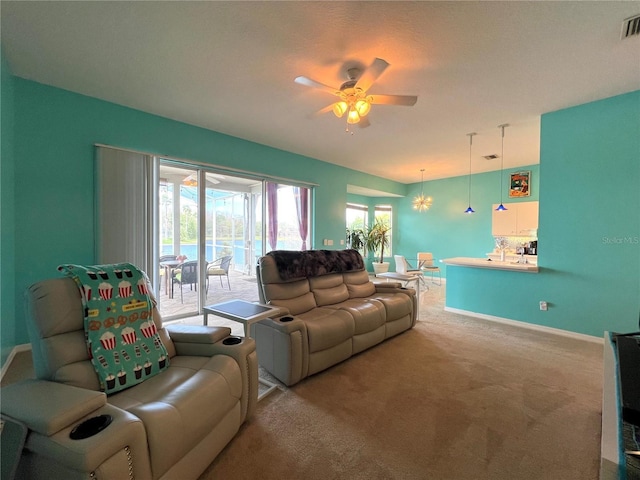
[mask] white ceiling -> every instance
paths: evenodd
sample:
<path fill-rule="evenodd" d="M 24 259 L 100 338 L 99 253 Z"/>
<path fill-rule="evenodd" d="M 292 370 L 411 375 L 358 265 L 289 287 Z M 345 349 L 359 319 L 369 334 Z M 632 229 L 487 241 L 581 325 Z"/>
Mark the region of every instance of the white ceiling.
<path fill-rule="evenodd" d="M 540 114 L 640 89 L 640 37 L 621 40 L 622 20 L 640 13 L 640 1 L 395 2 L 241 2 L 153 2 L 17 2 L 1 1 L 1 44 L 14 75 L 37 81 L 405 183 L 420 182 L 420 168 L 425 168 L 425 180 L 468 174 L 469 170 L 469 132 L 477 132 L 473 146 L 473 173 L 500 169 L 500 160 L 485 161 L 482 156 L 501 152 L 499 124 L 510 123 L 505 133 L 504 168 L 539 163 Z M 371 126 L 346 135 L 346 122 L 330 113 L 312 118 L 312 114 L 334 101 L 333 95 L 293 83 L 300 74 L 337 88 L 346 78 L 347 67 L 369 65 L 378 56 L 392 64 L 368 92 L 419 96 L 415 107 L 374 105 L 369 115 Z"/>

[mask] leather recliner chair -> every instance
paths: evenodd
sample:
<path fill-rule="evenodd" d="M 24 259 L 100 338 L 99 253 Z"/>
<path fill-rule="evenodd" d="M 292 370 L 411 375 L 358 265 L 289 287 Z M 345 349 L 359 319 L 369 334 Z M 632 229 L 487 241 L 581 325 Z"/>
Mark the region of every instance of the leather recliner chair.
<path fill-rule="evenodd" d="M 258 391 L 258 370 L 254 339 L 230 337 L 230 329 L 225 327 L 173 326 L 163 327 L 161 318 L 154 306 L 153 315 L 157 330 L 170 356 L 170 368 L 137 385 L 108 396 L 101 392 L 98 379 L 90 360 L 85 341 L 83 311 L 78 289 L 71 278 L 43 280 L 29 288 L 26 295 L 29 314 L 28 325 L 36 378 L 2 388 L 2 414 L 26 425 L 29 430 L 17 470 L 17 478 L 76 479 L 195 479 L 202 473 L 237 432 L 242 424 L 255 411 Z M 111 416 L 112 422 L 99 432 L 79 440 L 70 439 L 71 431 L 81 424 L 90 430 L 101 423 L 102 415 Z"/>

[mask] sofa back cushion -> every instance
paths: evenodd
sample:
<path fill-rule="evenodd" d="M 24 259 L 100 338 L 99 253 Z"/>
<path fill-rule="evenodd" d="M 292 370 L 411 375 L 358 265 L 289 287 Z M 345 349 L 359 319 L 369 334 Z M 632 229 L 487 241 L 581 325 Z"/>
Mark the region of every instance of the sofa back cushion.
<path fill-rule="evenodd" d="M 349 294 L 349 298 L 361 298 L 371 296 L 376 292 L 374 283 L 370 281 L 369 274 L 365 271 L 360 271 L 358 272 L 348 272 L 343 275 L 343 279 Z"/>
<path fill-rule="evenodd" d="M 79 290 L 83 306 L 86 341 L 94 368 L 101 382 L 101 389 L 108 394 L 128 388 L 142 382 L 168 368 L 169 360 L 168 353 L 161 341 L 152 318 L 154 305 L 149 294 L 149 281 L 146 274 L 130 263 L 120 263 L 88 266 L 72 264 L 59 265 L 58 270 L 75 281 Z"/>
<path fill-rule="evenodd" d="M 307 293 L 298 297 L 283 299 L 272 298 L 269 302 L 272 305 L 287 308 L 292 315 L 298 315 L 309 311 L 316 307 L 315 298 L 311 292 L 307 292 Z"/>
<path fill-rule="evenodd" d="M 342 274 L 332 274 L 309 279 L 310 288 L 313 293 L 317 305 L 320 306 L 333 305 L 345 301 L 349 299 L 349 294 L 347 287 L 344 283 Z"/>
<path fill-rule="evenodd" d="M 305 279 L 284 283 L 268 283 L 262 285 L 264 302 L 277 306 L 287 308 L 291 314 L 296 315 L 309 311 L 317 306 L 315 299 L 309 288 L 309 282 Z"/>
<path fill-rule="evenodd" d="M 286 308 L 294 315 L 304 313 L 318 306 L 335 304 L 349 299 L 350 293 L 343 280 L 343 275 L 359 274 L 356 278 L 369 280 L 361 255 L 355 250 L 330 251 L 326 250 L 310 250 L 308 251 L 273 251 L 259 259 L 257 271 L 258 288 L 261 301 Z"/>
<path fill-rule="evenodd" d="M 99 391 L 100 387 L 97 375 L 90 360 L 84 333 L 84 316 L 82 303 L 77 285 L 71 278 L 55 278 L 36 283 L 26 290 L 27 315 L 27 328 L 32 348 L 32 353 L 35 373 L 38 378 Z M 162 318 L 154 305 L 153 319 L 163 344 L 171 357 L 175 355 L 175 348 L 162 324 Z M 155 305 L 155 299 L 151 298 Z"/>

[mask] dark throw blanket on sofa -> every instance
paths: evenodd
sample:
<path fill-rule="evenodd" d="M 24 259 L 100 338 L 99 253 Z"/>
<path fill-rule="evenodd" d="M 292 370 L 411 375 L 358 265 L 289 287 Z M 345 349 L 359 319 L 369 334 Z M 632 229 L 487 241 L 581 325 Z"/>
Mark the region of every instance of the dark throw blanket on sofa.
<path fill-rule="evenodd" d="M 365 268 L 362 257 L 358 251 L 351 249 L 345 250 L 317 250 L 297 251 L 275 250 L 266 254 L 273 257 L 282 280 L 291 280 L 330 274 L 364 270 Z"/>

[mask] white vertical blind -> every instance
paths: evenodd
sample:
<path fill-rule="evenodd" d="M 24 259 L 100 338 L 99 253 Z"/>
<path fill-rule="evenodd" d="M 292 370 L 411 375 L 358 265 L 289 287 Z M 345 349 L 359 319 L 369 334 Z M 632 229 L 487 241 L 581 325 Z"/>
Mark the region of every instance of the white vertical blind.
<path fill-rule="evenodd" d="M 109 263 L 130 262 L 146 272 L 152 280 L 156 275 L 153 259 L 154 242 L 153 221 L 154 204 L 153 197 L 155 189 L 154 175 L 156 160 L 151 156 L 135 152 L 96 146 L 96 258 L 99 263 Z"/>

